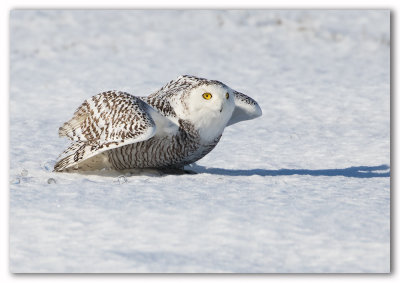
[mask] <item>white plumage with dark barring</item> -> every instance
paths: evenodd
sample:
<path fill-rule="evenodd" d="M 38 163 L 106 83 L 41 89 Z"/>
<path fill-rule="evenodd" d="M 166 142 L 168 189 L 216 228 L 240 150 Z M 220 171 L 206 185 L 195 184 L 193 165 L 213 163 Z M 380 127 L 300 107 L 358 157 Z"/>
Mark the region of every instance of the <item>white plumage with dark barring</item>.
<path fill-rule="evenodd" d="M 69 138 L 72 143 L 60 156 L 58 161 L 54 167 L 54 171 L 85 170 L 96 170 L 107 168 L 120 170 L 142 168 L 179 169 L 202 158 L 212 150 L 219 141 L 223 132 L 226 127 L 241 121 L 252 119 L 261 116 L 262 112 L 256 101 L 249 97 L 232 89 L 219 81 L 184 75 L 173 80 L 156 92 L 146 97 L 137 97 L 121 91 L 107 91 L 94 96 L 87 100 L 77 109 L 72 118 L 59 129 L 59 135 Z"/>

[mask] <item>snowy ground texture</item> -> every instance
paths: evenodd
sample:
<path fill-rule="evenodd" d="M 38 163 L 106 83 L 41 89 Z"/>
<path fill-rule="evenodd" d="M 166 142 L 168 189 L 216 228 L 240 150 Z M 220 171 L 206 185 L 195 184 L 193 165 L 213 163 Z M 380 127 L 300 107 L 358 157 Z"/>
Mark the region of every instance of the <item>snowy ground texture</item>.
<path fill-rule="evenodd" d="M 243 10 L 233 11 L 149 11 L 44 11 L 14 10 L 10 16 L 11 61 L 10 110 L 10 271 L 15 272 L 347 272 L 390 272 L 390 11 L 306 11 Z M 226 129 L 220 143 L 211 153 L 191 167 L 198 175 L 156 176 L 146 172 L 138 176 L 117 177 L 122 173 L 115 172 L 99 175 L 51 173 L 57 156 L 68 143 L 57 135 L 58 128 L 86 98 L 106 90 L 115 89 L 146 96 L 180 74 L 190 74 L 219 80 L 257 100 L 264 112 L 261 118 L 236 124 Z"/>

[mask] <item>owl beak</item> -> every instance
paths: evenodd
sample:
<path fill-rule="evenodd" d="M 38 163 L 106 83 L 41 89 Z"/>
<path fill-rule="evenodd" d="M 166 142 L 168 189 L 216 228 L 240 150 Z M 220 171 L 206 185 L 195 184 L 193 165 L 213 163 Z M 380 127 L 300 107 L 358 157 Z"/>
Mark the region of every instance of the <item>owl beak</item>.
<path fill-rule="evenodd" d="M 221 106 L 220 113 L 222 112 L 223 108 L 223 106 Z"/>

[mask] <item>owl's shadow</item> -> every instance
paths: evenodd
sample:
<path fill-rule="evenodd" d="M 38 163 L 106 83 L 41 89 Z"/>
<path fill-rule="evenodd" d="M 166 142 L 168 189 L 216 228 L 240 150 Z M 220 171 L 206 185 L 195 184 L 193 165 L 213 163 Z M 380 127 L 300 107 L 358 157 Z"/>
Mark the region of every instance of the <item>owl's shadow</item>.
<path fill-rule="evenodd" d="M 204 173 L 216 175 L 235 176 L 250 176 L 254 175 L 263 176 L 283 176 L 300 175 L 323 176 L 340 176 L 358 178 L 390 177 L 390 168 L 388 165 L 370 166 L 362 166 L 350 167 L 342 169 L 319 169 L 315 170 L 309 169 L 279 169 L 275 170 L 257 169 L 229 169 L 206 167 L 199 165 L 195 164 L 189 168 L 197 173 Z"/>

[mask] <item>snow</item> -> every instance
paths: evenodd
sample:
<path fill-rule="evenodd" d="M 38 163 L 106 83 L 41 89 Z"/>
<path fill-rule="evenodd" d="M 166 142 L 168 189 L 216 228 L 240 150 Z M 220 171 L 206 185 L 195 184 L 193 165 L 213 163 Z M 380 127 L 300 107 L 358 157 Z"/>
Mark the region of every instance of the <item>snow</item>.
<path fill-rule="evenodd" d="M 390 12 L 386 10 L 190 10 L 113 10 L 13 10 L 10 19 L 10 269 L 14 272 L 255 272 L 390 272 Z M 219 80 L 257 100 L 263 111 L 263 117 L 228 127 L 216 149 L 188 169 L 196 171 L 196 175 L 159 175 L 149 171 L 123 177 L 121 172 L 100 172 L 96 174 L 52 173 L 55 160 L 69 142 L 57 137 L 58 127 L 70 117 L 83 100 L 102 91 L 116 89 L 139 95 L 148 95 L 182 73 Z"/>

